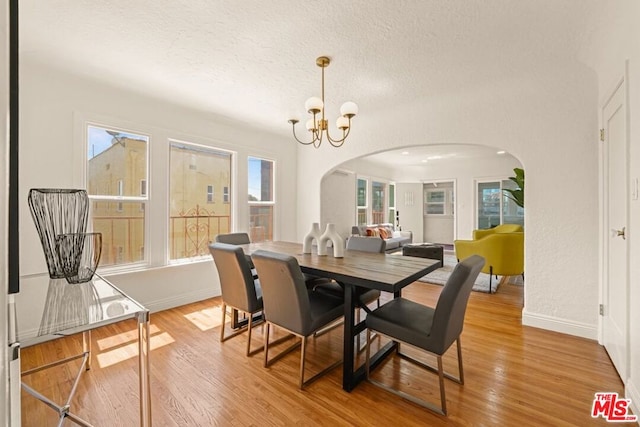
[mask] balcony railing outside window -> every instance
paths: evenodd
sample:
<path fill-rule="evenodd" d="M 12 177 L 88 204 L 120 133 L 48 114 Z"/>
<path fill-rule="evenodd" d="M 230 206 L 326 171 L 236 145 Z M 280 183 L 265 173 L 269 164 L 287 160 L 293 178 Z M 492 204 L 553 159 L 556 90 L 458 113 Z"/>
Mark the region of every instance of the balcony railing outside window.
<path fill-rule="evenodd" d="M 196 207 L 174 216 L 170 216 L 169 241 L 170 255 L 170 259 L 188 258 L 202 256 L 207 256 L 209 253 L 208 247 L 209 243 L 214 241 L 216 235 L 230 232 L 231 221 L 229 215 L 218 215 L 212 214 L 204 208 L 196 205 Z"/>
<path fill-rule="evenodd" d="M 170 141 L 170 200 L 169 223 L 169 256 L 171 260 L 183 259 L 209 255 L 208 245 L 218 234 L 231 232 L 231 203 L 229 203 L 229 190 L 231 186 L 232 166 L 232 153 L 210 147 L 179 141 Z"/>

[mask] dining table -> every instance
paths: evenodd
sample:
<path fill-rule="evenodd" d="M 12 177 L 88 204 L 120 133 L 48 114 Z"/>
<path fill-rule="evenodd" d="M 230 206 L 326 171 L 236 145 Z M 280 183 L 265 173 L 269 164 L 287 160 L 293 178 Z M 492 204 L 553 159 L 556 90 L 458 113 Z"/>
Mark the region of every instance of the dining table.
<path fill-rule="evenodd" d="M 248 256 L 258 250 L 263 250 L 290 255 L 296 258 L 303 273 L 331 279 L 339 283 L 344 289 L 343 363 L 342 388 L 349 393 L 366 376 L 364 364 L 354 368 L 355 352 L 355 340 L 366 327 L 365 321 L 356 324 L 354 312 L 357 307 L 357 294 L 363 290 L 375 289 L 393 294 L 394 299 L 399 297 L 403 288 L 441 266 L 438 260 L 392 254 L 346 250 L 343 257 L 334 257 L 331 250 L 327 250 L 327 255 L 318 255 L 316 246 L 314 246 L 311 253 L 303 253 L 303 247 L 301 243 L 282 241 L 264 241 L 240 245 Z M 397 348 L 397 343 L 391 341 L 380 348 L 371 358 L 372 370 Z"/>

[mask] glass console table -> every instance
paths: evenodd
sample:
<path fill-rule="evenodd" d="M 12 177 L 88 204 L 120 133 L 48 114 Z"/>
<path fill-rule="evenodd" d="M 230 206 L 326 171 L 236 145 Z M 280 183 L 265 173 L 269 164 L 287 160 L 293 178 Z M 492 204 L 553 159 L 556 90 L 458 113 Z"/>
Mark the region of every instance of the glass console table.
<path fill-rule="evenodd" d="M 151 409 L 149 375 L 149 311 L 98 274 L 89 282 L 71 285 L 64 279 L 51 279 L 47 276 L 21 287 L 22 291 L 16 295 L 15 301 L 19 322 L 21 317 L 32 320 L 34 316 L 41 315 L 39 327 L 33 327 L 31 333 L 19 332 L 18 338 L 22 348 L 54 339 L 82 333 L 82 353 L 22 372 L 22 377 L 78 359 L 82 361 L 68 398 L 63 404 L 58 404 L 23 382 L 21 388 L 60 414 L 60 426 L 66 418 L 81 426 L 92 426 L 89 422 L 72 413 L 70 406 L 83 372 L 91 368 L 91 330 L 128 319 L 137 319 L 140 417 L 140 426 L 146 427 L 151 426 Z"/>

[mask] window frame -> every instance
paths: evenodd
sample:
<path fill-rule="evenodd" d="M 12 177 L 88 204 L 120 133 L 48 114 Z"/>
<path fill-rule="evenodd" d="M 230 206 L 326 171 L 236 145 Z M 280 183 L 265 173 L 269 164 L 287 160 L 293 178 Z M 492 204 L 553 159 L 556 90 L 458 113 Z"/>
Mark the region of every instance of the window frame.
<path fill-rule="evenodd" d="M 251 236 L 251 207 L 254 206 L 258 207 L 261 206 L 271 206 L 272 211 L 271 216 L 271 239 L 274 239 L 276 234 L 276 221 L 277 199 L 276 184 L 277 164 L 276 160 L 265 156 L 248 154 L 246 159 L 247 173 L 247 204 L 248 212 L 247 210 L 248 221 L 247 228 L 249 232 Z M 249 200 L 248 196 L 250 195 L 249 188 L 250 183 L 249 172 L 250 171 L 249 164 L 252 159 L 255 160 L 271 162 L 272 166 L 271 181 L 271 188 L 272 200 L 266 201 L 255 201 Z"/>
<path fill-rule="evenodd" d="M 217 153 L 224 154 L 229 156 L 229 187 L 233 190 L 237 166 L 236 159 L 238 153 L 218 146 L 208 145 L 176 138 L 168 137 L 167 140 L 167 187 L 168 201 L 170 204 L 171 192 L 171 154 L 172 146 L 177 145 L 181 145 L 205 152 Z M 174 265 L 207 260 L 211 259 L 208 252 L 201 255 L 197 255 L 190 257 L 171 258 L 171 211 L 168 205 L 166 213 L 165 224 L 167 235 L 165 241 L 166 265 Z M 228 225 L 229 232 L 233 232 L 235 222 L 234 218 L 235 210 L 233 204 L 229 204 Z M 187 168 L 190 171 L 197 172 L 198 168 L 195 161 L 197 159 L 196 154 L 191 154 L 189 160 Z M 212 184 L 213 192 L 213 201 L 211 204 L 215 204 L 215 185 Z M 205 197 L 205 206 L 211 203 L 206 202 L 208 194 Z M 215 236 L 211 236 L 211 242 Z"/>
<path fill-rule="evenodd" d="M 209 204 L 214 204 L 215 202 L 215 189 L 214 185 L 207 185 L 206 194 L 207 194 L 206 198 L 206 202 Z"/>
<path fill-rule="evenodd" d="M 117 212 L 124 212 L 124 203 L 140 203 L 139 211 L 144 212 L 142 229 L 144 233 L 142 241 L 145 252 L 140 260 L 126 263 L 106 265 L 99 265 L 97 269 L 104 274 L 133 270 L 138 270 L 149 265 L 149 254 L 147 250 L 149 246 L 149 219 L 147 206 L 149 202 L 148 187 L 146 196 L 130 196 L 122 195 L 124 183 L 118 180 L 118 195 L 94 195 L 87 191 L 90 204 L 88 232 L 94 231 L 93 224 L 93 204 L 99 202 L 116 203 Z M 152 136 L 151 132 L 142 130 L 135 126 L 105 124 L 107 121 L 83 120 L 80 128 L 83 136 L 79 139 L 82 143 L 82 148 L 79 152 L 82 156 L 82 162 L 83 166 L 81 175 L 78 179 L 82 184 L 84 188 L 89 188 L 89 131 L 90 127 L 130 134 L 145 137 L 146 141 L 145 157 L 146 169 L 144 180 L 148 183 L 151 169 L 151 148 Z M 121 245 L 114 245 L 116 260 L 121 256 L 120 249 L 125 250 Z M 107 120 L 112 123 L 117 121 Z M 78 158 L 74 157 L 74 161 Z"/>

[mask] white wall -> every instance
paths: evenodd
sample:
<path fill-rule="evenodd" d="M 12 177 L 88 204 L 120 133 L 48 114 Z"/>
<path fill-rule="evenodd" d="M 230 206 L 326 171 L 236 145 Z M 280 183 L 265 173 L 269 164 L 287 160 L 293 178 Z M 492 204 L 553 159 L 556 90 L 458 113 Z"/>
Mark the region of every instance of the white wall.
<path fill-rule="evenodd" d="M 134 91 L 110 86 L 73 75 L 66 74 L 30 59 L 26 52 L 21 62 L 21 116 L 20 197 L 21 271 L 23 287 L 46 273 L 45 259 L 27 205 L 27 193 L 30 188 L 47 187 L 74 188 L 83 187 L 83 119 L 96 117 L 106 125 L 127 123 L 135 130 L 141 129 L 151 135 L 151 140 L 149 236 L 152 269 L 146 271 L 107 275 L 119 287 L 153 311 L 183 304 L 219 294 L 218 278 L 211 259 L 173 266 L 166 266 L 165 240 L 167 232 L 168 175 L 168 138 L 191 141 L 237 152 L 233 186 L 236 190 L 232 220 L 238 230 L 247 230 L 249 219 L 247 203 L 247 154 L 276 160 L 276 211 L 275 238 L 292 241 L 296 236 L 296 181 L 288 178 L 296 175 L 296 160 L 292 142 L 251 129 L 247 126 L 137 95 Z M 18 307 L 24 313 L 25 307 Z"/>
<path fill-rule="evenodd" d="M 356 174 L 342 171 L 335 171 L 325 176 L 322 180 L 322 208 L 320 220 L 321 231 L 324 231 L 327 223 L 334 223 L 336 226 L 336 231 L 345 239 L 351 235 L 351 226 L 355 225 L 356 211 Z M 306 232 L 311 229 L 312 220 L 308 225 Z"/>
<path fill-rule="evenodd" d="M 629 91 L 628 103 L 630 110 L 630 156 L 629 160 L 631 184 L 640 177 L 640 28 L 637 24 L 640 17 L 640 2 L 631 0 L 615 2 L 615 8 L 609 3 L 603 4 L 601 9 L 594 11 L 593 22 L 589 27 L 594 29 L 592 36 L 592 44 L 585 49 L 584 60 L 597 70 L 599 94 L 597 106 L 599 110 L 613 90 L 615 85 L 625 73 L 625 61 L 628 60 L 629 73 L 628 77 Z M 629 378 L 623 379 L 626 387 L 626 396 L 632 400 L 635 414 L 640 414 L 640 265 L 637 261 L 640 257 L 640 200 L 631 200 L 630 205 L 628 231 L 630 268 L 629 275 L 631 288 L 629 302 L 630 311 L 629 328 L 630 347 L 629 360 L 630 371 Z"/>
<path fill-rule="evenodd" d="M 298 190 L 299 233 L 307 228 L 307 218 L 315 217 L 320 210 L 319 184 L 323 174 L 343 161 L 392 148 L 399 148 L 428 144 L 476 144 L 502 148 L 520 160 L 527 173 L 527 202 L 525 256 L 527 275 L 523 321 L 527 324 L 595 339 L 597 335 L 598 275 L 598 194 L 594 189 L 598 188 L 597 85 L 595 72 L 580 64 L 563 62 L 555 59 L 545 71 L 513 76 L 510 80 L 493 82 L 487 86 L 480 86 L 461 92 L 443 93 L 427 99 L 415 99 L 405 105 L 395 105 L 392 111 L 363 113 L 358 116 L 348 141 L 338 150 L 324 146 L 317 150 L 298 149 L 298 178 L 306 187 Z M 472 228 L 460 224 L 458 235 L 463 237 Z"/>

